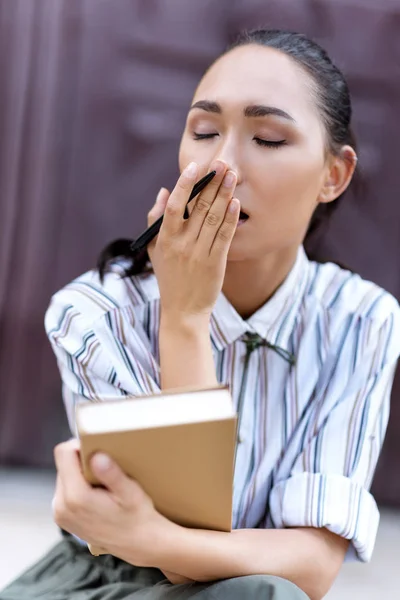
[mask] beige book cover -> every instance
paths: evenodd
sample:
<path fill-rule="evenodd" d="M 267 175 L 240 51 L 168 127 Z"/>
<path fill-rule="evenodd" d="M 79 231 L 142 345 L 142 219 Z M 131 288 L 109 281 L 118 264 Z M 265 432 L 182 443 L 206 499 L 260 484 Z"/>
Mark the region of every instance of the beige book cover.
<path fill-rule="evenodd" d="M 117 462 L 126 474 L 138 481 L 152 499 L 158 511 L 174 522 L 188 527 L 227 531 L 231 531 L 234 464 L 237 421 L 228 387 L 220 387 L 213 389 L 164 393 L 154 396 L 94 403 L 85 402 L 77 405 L 76 418 L 81 445 L 81 456 L 84 475 L 91 484 L 98 484 L 89 467 L 89 457 L 98 451 L 105 452 Z M 89 546 L 90 551 L 96 555 L 104 553 L 102 549 Z"/>

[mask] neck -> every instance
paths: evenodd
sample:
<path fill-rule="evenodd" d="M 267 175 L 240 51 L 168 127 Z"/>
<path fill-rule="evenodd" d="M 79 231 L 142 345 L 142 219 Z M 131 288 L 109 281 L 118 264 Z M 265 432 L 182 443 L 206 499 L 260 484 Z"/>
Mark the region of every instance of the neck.
<path fill-rule="evenodd" d="M 222 290 L 225 296 L 242 318 L 247 319 L 269 300 L 284 281 L 295 263 L 297 255 L 297 248 L 290 248 L 273 254 L 268 255 L 261 260 L 228 261 Z"/>

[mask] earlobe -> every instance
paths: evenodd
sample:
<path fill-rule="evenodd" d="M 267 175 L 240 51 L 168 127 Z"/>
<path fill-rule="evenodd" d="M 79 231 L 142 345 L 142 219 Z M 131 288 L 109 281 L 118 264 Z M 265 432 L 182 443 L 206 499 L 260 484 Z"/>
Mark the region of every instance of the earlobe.
<path fill-rule="evenodd" d="M 336 189 L 336 185 L 330 180 L 329 180 L 327 181 L 326 181 L 323 188 L 320 193 L 319 200 L 320 203 L 327 203 L 331 202 L 337 198 L 335 197 L 337 197 L 335 193 Z"/>
<path fill-rule="evenodd" d="M 331 156 L 329 163 L 329 167 L 324 185 L 320 193 L 319 202 L 324 203 L 332 202 L 345 192 L 351 182 L 357 163 L 357 156 L 353 148 L 349 146 L 344 146 L 340 154 L 336 156 Z"/>

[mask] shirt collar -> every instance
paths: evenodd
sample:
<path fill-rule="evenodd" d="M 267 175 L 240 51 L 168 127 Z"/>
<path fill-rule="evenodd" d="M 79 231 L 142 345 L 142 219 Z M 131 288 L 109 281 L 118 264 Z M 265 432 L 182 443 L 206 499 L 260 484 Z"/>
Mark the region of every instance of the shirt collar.
<path fill-rule="evenodd" d="M 211 321 L 211 337 L 214 347 L 218 350 L 222 350 L 248 332 L 256 333 L 264 339 L 271 342 L 287 317 L 294 304 L 298 303 L 304 292 L 309 262 L 302 245 L 298 251 L 296 260 L 291 270 L 284 281 L 271 298 L 247 320 L 243 319 L 222 293 L 219 296 L 213 311 Z M 296 297 L 297 302 L 293 302 Z"/>

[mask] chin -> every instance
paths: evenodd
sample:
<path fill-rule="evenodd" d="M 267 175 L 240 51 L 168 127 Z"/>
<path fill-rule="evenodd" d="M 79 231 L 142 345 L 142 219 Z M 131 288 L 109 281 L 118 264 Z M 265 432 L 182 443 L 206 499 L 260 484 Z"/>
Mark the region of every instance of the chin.
<path fill-rule="evenodd" d="M 265 238 L 261 240 L 257 240 L 250 236 L 250 239 L 245 240 L 235 236 L 232 241 L 228 254 L 227 261 L 229 262 L 252 261 L 260 262 L 260 259 L 264 259 L 269 255 L 276 255 L 276 253 L 287 252 L 287 247 L 282 245 L 279 240 L 275 240 L 276 244 L 267 244 Z"/>
<path fill-rule="evenodd" d="M 255 251 L 251 252 L 247 245 L 242 243 L 238 243 L 233 240 L 230 248 L 228 253 L 227 262 L 234 262 L 248 260 L 254 257 L 254 252 Z"/>

